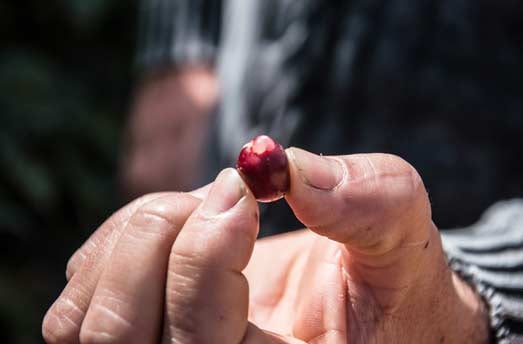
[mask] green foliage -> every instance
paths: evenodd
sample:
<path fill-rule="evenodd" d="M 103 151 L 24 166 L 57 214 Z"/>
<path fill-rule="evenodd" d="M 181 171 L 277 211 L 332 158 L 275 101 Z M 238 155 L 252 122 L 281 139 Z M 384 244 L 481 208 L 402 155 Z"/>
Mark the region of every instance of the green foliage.
<path fill-rule="evenodd" d="M 135 43 L 136 2 L 63 0 L 50 2 L 29 1 L 23 6 L 0 2 L 0 41 L 2 45 L 0 52 L 0 326 L 0 343 L 41 343 L 40 323 L 44 313 L 63 285 L 66 259 L 100 222 L 104 218 L 117 207 L 118 200 L 115 176 L 120 139 L 120 131 L 124 121 L 132 79 L 132 65 Z"/>

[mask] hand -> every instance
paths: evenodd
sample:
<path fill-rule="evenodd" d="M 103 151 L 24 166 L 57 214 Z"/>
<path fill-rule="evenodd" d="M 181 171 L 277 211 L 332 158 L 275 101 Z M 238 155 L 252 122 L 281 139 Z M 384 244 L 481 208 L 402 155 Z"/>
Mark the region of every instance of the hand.
<path fill-rule="evenodd" d="M 412 167 L 397 157 L 378 154 L 337 157 L 319 157 L 297 149 L 289 149 L 291 177 L 291 189 L 286 198 L 300 220 L 320 236 L 308 230 L 261 240 L 254 246 L 258 225 L 257 204 L 235 171 L 229 169 L 220 174 L 212 187 L 189 194 L 166 194 L 146 196 L 122 209 L 104 224 L 71 259 L 68 265 L 69 283 L 44 319 L 43 332 L 47 342 L 100 343 L 112 342 L 133 343 L 171 342 L 184 343 L 470 343 L 487 342 L 488 334 L 485 308 L 478 296 L 446 267 L 438 232 L 431 220 L 428 198 L 420 178 Z"/>

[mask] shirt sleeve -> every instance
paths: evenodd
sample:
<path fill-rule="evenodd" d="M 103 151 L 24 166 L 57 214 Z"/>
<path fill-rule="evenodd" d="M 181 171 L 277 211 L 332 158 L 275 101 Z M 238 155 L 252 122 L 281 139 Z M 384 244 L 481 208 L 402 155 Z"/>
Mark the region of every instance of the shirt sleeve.
<path fill-rule="evenodd" d="M 222 10 L 222 1 L 218 0 L 140 0 L 140 12 L 139 37 L 137 63 L 139 69 L 146 70 L 172 65 L 201 63 L 214 64 L 216 57 L 220 33 Z"/>
<path fill-rule="evenodd" d="M 523 343 L 523 199 L 516 199 L 497 203 L 488 209 L 477 223 L 469 227 L 455 230 L 442 231 L 443 244 L 448 260 L 449 266 L 471 284 L 484 299 L 489 307 L 491 326 L 496 343 Z"/>

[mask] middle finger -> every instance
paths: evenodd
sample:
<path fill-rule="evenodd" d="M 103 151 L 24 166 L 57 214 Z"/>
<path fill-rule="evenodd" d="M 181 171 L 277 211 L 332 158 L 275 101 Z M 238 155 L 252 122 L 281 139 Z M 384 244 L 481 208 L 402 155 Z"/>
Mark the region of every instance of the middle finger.
<path fill-rule="evenodd" d="M 109 262 L 101 276 L 93 296 L 81 329 L 80 338 L 82 342 L 100 342 L 109 337 L 113 342 L 138 343 L 154 342 L 158 339 L 163 308 L 164 291 L 169 254 L 179 232 L 188 217 L 200 202 L 195 198 L 186 194 L 176 194 L 170 197 L 159 199 L 146 204 L 136 211 L 129 221 L 112 254 Z"/>

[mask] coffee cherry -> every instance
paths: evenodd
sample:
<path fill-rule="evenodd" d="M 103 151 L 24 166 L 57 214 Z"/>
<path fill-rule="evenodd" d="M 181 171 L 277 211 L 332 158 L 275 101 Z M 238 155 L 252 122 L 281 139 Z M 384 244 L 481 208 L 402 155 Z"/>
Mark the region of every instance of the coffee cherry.
<path fill-rule="evenodd" d="M 261 135 L 254 138 L 249 142 L 243 146 L 237 160 L 237 169 L 244 180 L 258 201 L 263 202 L 271 202 L 281 198 L 289 189 L 290 183 L 287 157 L 282 146 L 267 135 Z"/>

